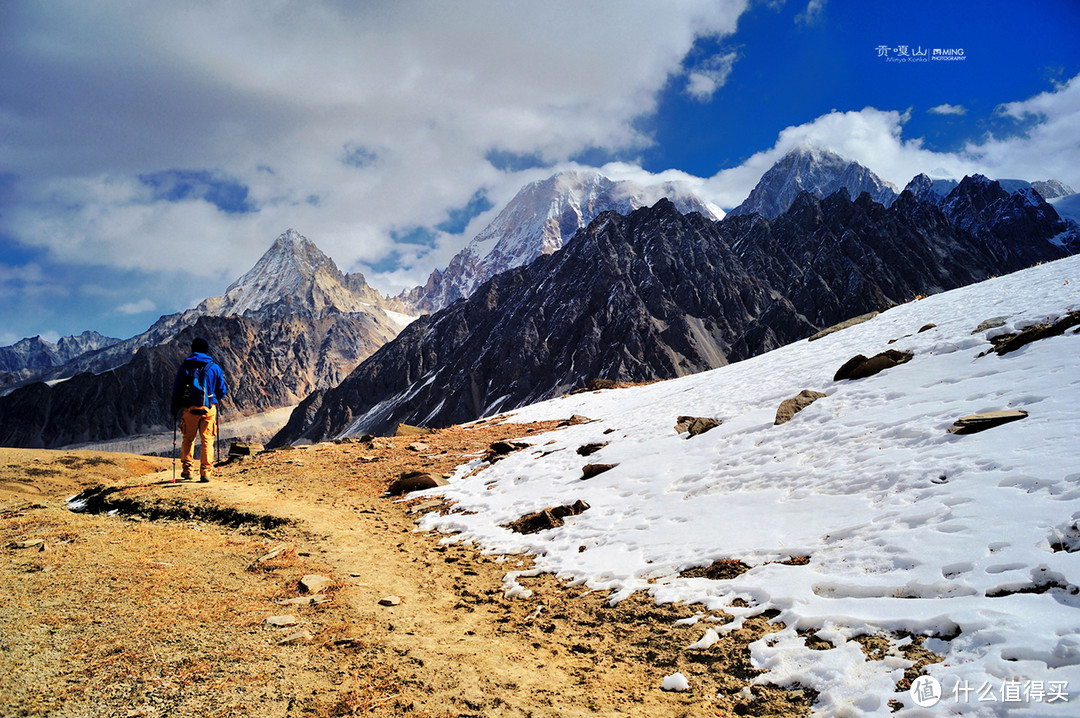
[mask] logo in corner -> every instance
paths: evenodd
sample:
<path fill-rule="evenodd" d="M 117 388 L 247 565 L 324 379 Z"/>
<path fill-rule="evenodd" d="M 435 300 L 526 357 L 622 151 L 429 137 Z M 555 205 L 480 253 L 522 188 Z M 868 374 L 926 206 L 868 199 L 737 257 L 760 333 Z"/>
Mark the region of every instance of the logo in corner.
<path fill-rule="evenodd" d="M 938 680 L 931 676 L 927 675 L 921 675 L 912 684 L 909 690 L 909 694 L 914 702 L 919 706 L 926 708 L 934 706 L 941 700 L 942 694 L 942 687 Z"/>

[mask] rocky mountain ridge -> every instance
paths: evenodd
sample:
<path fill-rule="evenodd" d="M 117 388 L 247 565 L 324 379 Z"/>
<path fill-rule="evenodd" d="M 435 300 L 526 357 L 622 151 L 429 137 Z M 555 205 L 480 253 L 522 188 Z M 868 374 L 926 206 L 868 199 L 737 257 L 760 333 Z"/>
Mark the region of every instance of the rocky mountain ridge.
<path fill-rule="evenodd" d="M 770 220 L 785 212 L 802 192 L 810 192 L 819 198 L 824 198 L 844 188 L 853 199 L 866 192 L 876 201 L 887 207 L 897 198 L 898 192 L 895 186 L 881 179 L 869 169 L 828 150 L 811 147 L 800 147 L 791 151 L 772 166 L 762 177 L 744 202 L 729 212 L 732 217 L 757 213 Z"/>
<path fill-rule="evenodd" d="M 27 369 L 36 369 L 59 366 L 84 353 L 108 347 L 122 340 L 116 338 L 106 337 L 95 331 L 87 330 L 78 335 L 61 337 L 55 344 L 40 336 L 25 338 L 12 345 L 0 347 L 0 372 L 17 372 Z"/>
<path fill-rule="evenodd" d="M 224 369 L 230 388 L 228 410 L 248 415 L 294 405 L 312 392 L 338 384 L 359 362 L 396 335 L 412 319 L 389 308 L 400 305 L 383 298 L 358 275 L 345 275 L 310 241 L 291 230 L 280 236 L 252 269 L 231 285 L 223 296 L 207 299 L 194 309 L 160 318 L 148 331 L 136 337 L 84 355 L 45 373 L 56 381 L 29 383 L 0 398 L 0 445 L 51 448 L 76 443 L 99 441 L 170 428 L 169 399 L 174 374 L 196 335 L 208 339 L 212 354 Z"/>
<path fill-rule="evenodd" d="M 1066 255 L 1065 250 L 1049 241 L 1067 229 L 1046 202 L 1014 204 L 998 183 L 966 177 L 948 197 L 951 216 L 935 203 L 921 201 L 906 191 L 888 209 L 864 193 L 853 201 L 845 188 L 823 200 L 803 191 L 788 210 L 772 220 L 756 214 L 711 222 L 698 214 L 682 215 L 668 200 L 625 216 L 610 212 L 601 215 L 557 253 L 492 278 L 467 299 L 418 321 L 363 363 L 341 385 L 305 399 L 273 442 L 278 445 L 354 433 L 390 431 L 398 422 L 434 426 L 462 422 L 583 387 L 591 379 L 643 381 L 695 372 L 764 352 L 850 317 Z M 992 214 L 1006 206 L 1018 211 Z"/>
<path fill-rule="evenodd" d="M 578 230 L 602 212 L 611 211 L 627 214 L 636 209 L 653 204 L 664 196 L 669 199 L 683 212 L 699 212 L 713 220 L 724 217 L 723 210 L 699 197 L 686 183 L 678 182 L 644 185 L 627 180 L 615 181 L 595 171 L 566 171 L 526 185 L 468 245 L 452 258 L 445 270 L 433 272 L 425 285 L 403 293 L 400 298 L 420 312 L 438 311 L 458 299 L 469 296 L 479 285 L 501 272 L 529 264 L 539 256 L 554 253 Z"/>

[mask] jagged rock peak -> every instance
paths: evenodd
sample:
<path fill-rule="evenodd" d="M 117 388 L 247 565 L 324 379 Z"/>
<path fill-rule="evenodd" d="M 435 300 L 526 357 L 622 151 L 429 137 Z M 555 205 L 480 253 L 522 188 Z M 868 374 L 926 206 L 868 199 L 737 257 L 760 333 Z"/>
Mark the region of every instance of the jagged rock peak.
<path fill-rule="evenodd" d="M 1048 180 L 1032 182 L 1031 185 L 1044 199 L 1049 200 L 1075 194 L 1075 190 L 1057 179 L 1050 179 Z"/>
<path fill-rule="evenodd" d="M 416 288 L 404 295 L 422 311 L 436 311 L 463 297 L 469 296 L 475 288 L 498 273 L 529 264 L 539 256 L 555 252 L 577 231 L 604 211 L 615 211 L 624 215 L 668 197 L 682 213 L 698 212 L 710 219 L 717 220 L 723 218 L 723 210 L 699 197 L 686 182 L 671 181 L 647 185 L 627 180 L 613 180 L 594 170 L 573 170 L 559 173 L 525 185 L 488 225 L 460 252 L 452 259 L 445 271 L 433 273 L 426 286 Z"/>
<path fill-rule="evenodd" d="M 898 195 L 896 187 L 880 178 L 865 166 L 845 158 L 829 150 L 817 147 L 801 146 L 789 152 L 767 171 L 744 202 L 728 214 L 736 216 L 757 213 L 771 219 L 785 212 L 801 192 L 807 191 L 819 198 L 827 197 L 843 187 L 853 199 L 865 192 L 869 193 L 874 200 L 889 207 Z"/>
<path fill-rule="evenodd" d="M 214 313 L 219 315 L 242 314 L 260 309 L 288 297 L 307 293 L 307 289 L 314 282 L 324 285 L 342 286 L 346 280 L 334 262 L 311 241 L 293 229 L 289 229 L 278 237 L 251 270 L 239 278 L 227 288 L 220 305 L 212 308 Z"/>
<path fill-rule="evenodd" d="M 960 183 L 954 179 L 932 178 L 924 173 L 920 173 L 909 182 L 903 191 L 910 191 L 917 200 L 940 204 L 949 193 Z"/>

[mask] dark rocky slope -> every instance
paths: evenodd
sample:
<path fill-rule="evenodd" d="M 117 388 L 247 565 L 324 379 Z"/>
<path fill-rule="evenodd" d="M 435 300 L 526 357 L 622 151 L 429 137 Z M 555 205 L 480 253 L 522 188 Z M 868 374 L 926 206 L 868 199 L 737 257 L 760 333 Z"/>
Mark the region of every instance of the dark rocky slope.
<path fill-rule="evenodd" d="M 202 317 L 165 344 L 139 349 L 129 363 L 99 374 L 83 373 L 53 385 L 40 382 L 18 390 L 0 400 L 0 445 L 50 448 L 170 429 L 169 401 L 175 373 L 196 335 L 208 338 L 212 354 L 224 370 L 229 388 L 224 411 L 250 414 L 294 404 L 312 392 L 338 383 L 350 369 L 379 346 L 372 331 L 370 315 L 333 314 L 317 318 L 292 318 L 266 322 L 240 316 Z"/>

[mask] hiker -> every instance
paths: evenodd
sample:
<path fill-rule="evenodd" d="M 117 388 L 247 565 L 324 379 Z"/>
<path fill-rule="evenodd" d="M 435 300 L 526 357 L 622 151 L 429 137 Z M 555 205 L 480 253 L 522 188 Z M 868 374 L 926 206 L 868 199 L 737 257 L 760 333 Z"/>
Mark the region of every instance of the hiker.
<path fill-rule="evenodd" d="M 192 355 L 186 358 L 177 373 L 172 394 L 172 413 L 175 422 L 177 414 L 181 412 L 180 423 L 182 433 L 181 458 L 182 469 L 181 478 L 190 480 L 193 461 L 192 450 L 197 433 L 201 438 L 200 481 L 207 483 L 214 458 L 214 441 L 217 431 L 217 406 L 228 392 L 221 369 L 208 353 L 209 347 L 207 340 L 200 337 L 193 340 L 191 346 Z"/>

